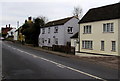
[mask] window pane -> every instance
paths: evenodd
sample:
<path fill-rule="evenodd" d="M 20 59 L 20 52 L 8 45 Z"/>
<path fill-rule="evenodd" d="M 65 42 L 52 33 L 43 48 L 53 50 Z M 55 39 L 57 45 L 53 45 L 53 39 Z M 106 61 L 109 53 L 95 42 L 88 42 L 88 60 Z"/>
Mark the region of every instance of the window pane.
<path fill-rule="evenodd" d="M 107 23 L 107 32 L 111 31 L 110 30 L 110 25 L 111 24 Z"/>
<path fill-rule="evenodd" d="M 106 32 L 106 24 L 103 24 L 103 32 Z"/>
<path fill-rule="evenodd" d="M 84 41 L 82 41 L 82 48 L 84 48 Z"/>
<path fill-rule="evenodd" d="M 101 50 L 104 50 L 104 41 L 101 41 Z"/>
<path fill-rule="evenodd" d="M 91 26 L 89 26 L 89 33 L 91 33 Z"/>
<path fill-rule="evenodd" d="M 111 23 L 111 32 L 113 32 L 113 23 Z"/>
<path fill-rule="evenodd" d="M 114 41 L 112 41 L 112 51 L 115 51 L 116 49 L 116 42 Z"/>
<path fill-rule="evenodd" d="M 85 27 L 85 25 L 84 28 L 84 33 L 86 33 L 85 30 L 86 32 Z"/>

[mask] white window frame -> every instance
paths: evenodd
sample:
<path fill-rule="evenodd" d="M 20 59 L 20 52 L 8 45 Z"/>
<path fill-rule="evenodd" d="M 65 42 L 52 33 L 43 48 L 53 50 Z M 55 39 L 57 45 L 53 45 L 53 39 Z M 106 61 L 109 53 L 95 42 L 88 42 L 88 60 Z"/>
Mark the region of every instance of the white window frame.
<path fill-rule="evenodd" d="M 103 41 L 101 41 L 101 51 L 104 51 L 105 49 L 105 42 Z"/>
<path fill-rule="evenodd" d="M 42 42 L 44 45 L 44 38 L 42 38 Z"/>
<path fill-rule="evenodd" d="M 58 33 L 58 26 L 57 26 L 55 27 L 54 28 L 54 33 Z"/>
<path fill-rule="evenodd" d="M 58 38 L 55 38 L 55 44 L 58 45 Z"/>
<path fill-rule="evenodd" d="M 85 49 L 93 49 L 93 41 L 89 40 L 83 40 L 82 43 L 82 48 Z"/>
<path fill-rule="evenodd" d="M 45 28 L 42 28 L 42 34 L 45 34 Z"/>
<path fill-rule="evenodd" d="M 116 41 L 112 41 L 112 50 L 111 51 L 115 52 L 116 50 Z"/>
<path fill-rule="evenodd" d="M 52 43 L 51 42 L 49 37 L 48 40 L 48 44 Z"/>
<path fill-rule="evenodd" d="M 109 32 L 107 33 L 114 32 L 114 23 L 104 23 L 103 26 L 103 31 L 104 33 Z"/>
<path fill-rule="evenodd" d="M 50 27 L 48 27 L 48 33 L 50 33 Z"/>
<path fill-rule="evenodd" d="M 92 32 L 92 26 L 90 25 L 86 25 L 83 27 L 84 29 L 83 28 L 84 32 L 83 30 L 84 34 L 91 34 Z"/>
<path fill-rule="evenodd" d="M 73 27 L 68 27 L 67 31 L 69 35 L 70 34 L 73 34 Z"/>

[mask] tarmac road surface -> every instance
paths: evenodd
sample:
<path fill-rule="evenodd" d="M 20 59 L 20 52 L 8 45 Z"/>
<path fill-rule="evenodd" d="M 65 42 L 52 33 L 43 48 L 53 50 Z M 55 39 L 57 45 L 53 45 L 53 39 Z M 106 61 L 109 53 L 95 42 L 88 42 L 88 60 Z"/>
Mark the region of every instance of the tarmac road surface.
<path fill-rule="evenodd" d="M 88 80 L 93 81 L 91 80 L 100 81 L 119 81 L 118 78 L 118 70 L 112 69 L 113 68 L 108 68 L 104 66 L 102 66 L 98 64 L 85 61 L 76 59 L 74 58 L 69 58 L 55 55 L 47 53 L 29 48 L 28 47 L 13 43 L 5 41 L 3 41 L 2 46 L 2 75 L 3 75 L 5 79 L 71 79 Z"/>

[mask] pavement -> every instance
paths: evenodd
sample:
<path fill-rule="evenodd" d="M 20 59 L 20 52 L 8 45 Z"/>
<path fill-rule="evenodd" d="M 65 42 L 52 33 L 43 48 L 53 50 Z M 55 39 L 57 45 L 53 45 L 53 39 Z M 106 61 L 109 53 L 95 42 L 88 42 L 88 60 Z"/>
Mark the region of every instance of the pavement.
<path fill-rule="evenodd" d="M 76 53 L 74 54 L 78 56 L 91 57 L 106 57 L 108 56 L 98 55 L 91 54 L 81 53 Z"/>
<path fill-rule="evenodd" d="M 55 52 L 51 51 L 49 51 L 53 53 L 46 52 L 42 49 L 36 50 L 34 50 L 39 48 L 34 48 L 33 50 L 33 47 L 25 46 L 18 44 L 8 42 L 4 42 L 2 47 L 3 53 L 2 51 L 3 57 L 3 76 L 8 79 L 90 79 L 90 81 L 94 79 L 96 80 L 94 81 L 118 81 L 118 70 L 107 67 L 105 67 L 101 65 L 96 63 L 83 60 L 79 59 L 76 59 L 76 56 L 72 55 L 63 54 L 63 55 L 58 55 L 62 53 Z M 55 54 L 59 54 L 57 55 Z M 43 51 L 40 51 L 41 50 Z M 68 56 L 65 56 L 66 55 Z"/>

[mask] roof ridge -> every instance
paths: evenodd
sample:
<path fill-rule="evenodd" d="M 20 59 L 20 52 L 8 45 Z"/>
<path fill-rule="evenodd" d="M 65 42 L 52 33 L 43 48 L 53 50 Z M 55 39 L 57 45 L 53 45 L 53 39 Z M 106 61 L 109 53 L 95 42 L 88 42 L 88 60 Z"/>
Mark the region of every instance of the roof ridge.
<path fill-rule="evenodd" d="M 45 27 L 54 26 L 58 25 L 62 25 L 71 19 L 75 17 L 76 16 L 71 16 L 73 17 L 68 17 L 56 20 L 52 21 L 49 22 L 45 24 Z"/>
<path fill-rule="evenodd" d="M 57 21 L 65 19 L 72 18 L 74 16 L 70 17 L 69 17 L 58 19 L 50 21 L 47 23 Z"/>
<path fill-rule="evenodd" d="M 91 22 L 105 20 L 115 19 L 120 18 L 120 14 L 119 16 L 120 10 L 120 3 L 115 3 L 117 4 L 113 4 L 100 7 L 89 9 L 88 11 L 82 18 L 79 22 L 80 25 L 80 23 Z"/>
<path fill-rule="evenodd" d="M 97 9 L 101 8 L 111 6 L 115 5 L 120 4 L 120 3 L 113 3 L 115 4 L 110 4 L 97 7 L 89 9 L 91 10 L 93 9 Z"/>

